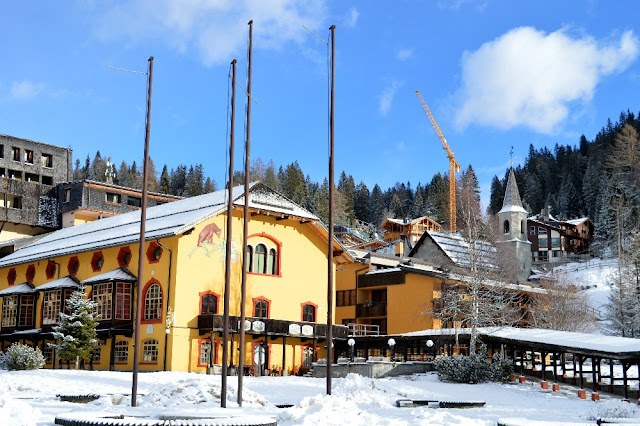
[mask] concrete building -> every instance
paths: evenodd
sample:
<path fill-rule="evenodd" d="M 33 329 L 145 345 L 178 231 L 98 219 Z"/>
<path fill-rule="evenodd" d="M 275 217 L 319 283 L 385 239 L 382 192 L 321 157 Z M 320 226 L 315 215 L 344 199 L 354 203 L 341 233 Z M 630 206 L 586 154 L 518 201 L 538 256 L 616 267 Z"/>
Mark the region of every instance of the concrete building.
<path fill-rule="evenodd" d="M 70 149 L 6 135 L 0 134 L 0 245 L 5 246 L 7 242 L 51 231 L 59 226 L 56 215 L 51 213 L 57 202 L 51 192 L 57 184 L 72 179 L 72 150 Z"/>

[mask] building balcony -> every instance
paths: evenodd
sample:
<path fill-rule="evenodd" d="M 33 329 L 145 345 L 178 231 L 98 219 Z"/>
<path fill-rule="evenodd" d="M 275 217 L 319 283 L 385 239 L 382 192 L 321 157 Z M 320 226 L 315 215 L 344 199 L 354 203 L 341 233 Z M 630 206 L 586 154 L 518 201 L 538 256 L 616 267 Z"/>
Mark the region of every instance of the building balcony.
<path fill-rule="evenodd" d="M 299 321 L 293 321 L 265 318 L 249 317 L 245 317 L 245 334 L 261 336 L 286 337 L 315 338 L 325 339 L 327 336 L 327 324 Z M 215 314 L 202 314 L 198 316 L 198 327 L 200 335 L 213 331 L 216 332 L 223 332 L 223 315 Z M 333 325 L 332 329 L 333 333 L 333 338 L 343 340 L 347 338 L 348 332 L 348 327 L 343 325 Z M 229 331 L 233 333 L 239 333 L 240 320 L 240 316 L 229 316 Z"/>
<path fill-rule="evenodd" d="M 386 307 L 386 303 L 382 302 L 374 303 L 369 302 L 371 303 L 359 304 L 356 305 L 356 318 L 375 317 L 386 317 L 387 313 Z"/>

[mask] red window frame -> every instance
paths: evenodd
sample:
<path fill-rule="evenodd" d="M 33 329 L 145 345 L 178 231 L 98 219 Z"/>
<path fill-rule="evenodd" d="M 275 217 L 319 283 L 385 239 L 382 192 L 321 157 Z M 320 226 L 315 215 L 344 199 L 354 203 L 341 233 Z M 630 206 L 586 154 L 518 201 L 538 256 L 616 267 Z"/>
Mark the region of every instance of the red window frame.
<path fill-rule="evenodd" d="M 252 307 L 253 317 L 260 318 L 270 318 L 271 316 L 270 312 L 271 306 L 271 300 L 268 299 L 264 297 L 260 296 L 252 299 Z M 265 317 L 258 317 L 256 314 L 256 306 L 257 302 L 266 302 L 267 304 L 267 316 Z"/>
<path fill-rule="evenodd" d="M 45 272 L 47 279 L 52 279 L 56 273 L 57 269 L 57 264 L 53 262 L 49 261 L 45 269 Z"/>
<path fill-rule="evenodd" d="M 67 267 L 68 273 L 71 275 L 75 275 L 78 273 L 80 264 L 79 260 L 77 256 L 72 256 L 69 260 Z"/>
<path fill-rule="evenodd" d="M 128 246 L 120 248 L 117 258 L 118 264 L 121 267 L 127 267 L 130 263 L 132 259 L 132 253 L 129 247 L 130 246 Z M 127 254 L 129 258 L 127 262 L 125 258 L 125 257 Z"/>
<path fill-rule="evenodd" d="M 91 265 L 93 272 L 97 272 L 101 271 L 101 270 L 104 265 L 104 261 L 105 261 L 103 253 L 99 251 L 93 254 L 91 261 Z"/>
<path fill-rule="evenodd" d="M 258 272 L 252 272 L 251 270 L 247 270 L 248 274 L 265 276 L 278 277 L 282 277 L 282 267 L 281 263 L 282 255 L 282 243 L 273 236 L 264 232 L 249 235 L 246 240 L 248 240 L 254 237 L 262 237 L 266 238 L 270 240 L 275 244 L 276 248 L 276 252 L 277 260 L 274 265 L 277 273 L 273 274 L 269 274 Z M 256 255 L 256 247 L 258 244 L 262 244 L 266 247 L 265 260 L 265 273 L 269 256 L 269 250 L 270 248 L 263 243 L 252 243 L 253 249 L 252 263 L 255 263 Z"/>
<path fill-rule="evenodd" d="M 34 264 L 30 264 L 27 268 L 25 275 L 26 281 L 31 282 L 35 279 L 36 271 L 35 265 Z"/>
<path fill-rule="evenodd" d="M 200 367 L 207 367 L 210 365 L 206 364 L 202 364 L 200 361 L 200 356 L 202 343 L 206 342 L 211 343 L 211 339 L 198 339 L 198 351 L 197 366 Z M 212 348 L 212 353 L 209 355 L 213 357 L 213 363 L 214 365 L 218 363 L 218 350 L 219 344 L 218 342 L 214 340 Z"/>
<path fill-rule="evenodd" d="M 317 322 L 318 309 L 318 305 L 311 302 L 312 301 L 308 301 L 301 304 L 301 321 L 308 322 Z M 305 314 L 304 310 L 306 306 L 310 306 L 314 308 L 314 316 L 313 321 L 308 321 L 305 317 L 304 313 Z"/>
<path fill-rule="evenodd" d="M 141 321 L 141 323 L 147 324 L 156 323 L 161 323 L 163 317 L 164 295 L 164 291 L 162 286 L 160 282 L 153 278 L 146 283 L 142 293 L 143 295 L 143 299 L 144 303 Z M 149 319 L 145 319 L 146 307 L 147 293 L 150 287 L 156 283 L 160 288 L 160 307 L 159 305 L 160 313 L 160 318 Z"/>
<path fill-rule="evenodd" d="M 146 256 L 148 261 L 148 263 L 152 264 L 154 263 L 158 263 L 162 257 L 163 251 L 163 249 L 161 245 L 154 241 L 150 243 L 148 248 L 146 252 Z M 156 250 L 160 250 L 156 253 L 159 253 L 157 257 L 155 256 Z"/>
<path fill-rule="evenodd" d="M 203 307 L 203 300 L 205 296 L 212 295 L 216 297 L 216 302 L 215 311 L 214 315 L 219 313 L 219 309 L 220 297 L 217 293 L 210 291 L 199 292 L 199 314 L 201 315 L 205 314 L 209 314 L 209 312 L 204 312 Z"/>

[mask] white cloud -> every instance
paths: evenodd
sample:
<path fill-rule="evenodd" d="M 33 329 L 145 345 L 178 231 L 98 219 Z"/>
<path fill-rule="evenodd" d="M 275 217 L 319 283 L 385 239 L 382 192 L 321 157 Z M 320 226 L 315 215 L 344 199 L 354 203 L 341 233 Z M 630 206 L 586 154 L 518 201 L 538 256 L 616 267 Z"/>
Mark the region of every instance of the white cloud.
<path fill-rule="evenodd" d="M 462 59 L 462 86 L 458 93 L 460 106 L 457 112 L 457 124 L 463 127 L 472 123 L 507 129 L 518 126 L 525 126 L 542 133 L 553 133 L 568 116 L 570 103 L 577 101 L 587 102 L 592 98 L 595 88 L 605 75 L 623 71 L 638 57 L 639 43 L 631 31 L 624 32 L 618 41 L 606 44 L 597 41 L 591 37 L 573 38 L 561 30 L 548 34 L 531 27 L 520 27 L 512 30 L 498 38 L 484 44 L 475 52 L 465 52 Z"/>
<path fill-rule="evenodd" d="M 10 96 L 15 99 L 21 100 L 33 98 L 42 92 L 44 85 L 41 83 L 35 83 L 28 80 L 19 81 L 13 82 L 10 88 Z"/>
<path fill-rule="evenodd" d="M 359 13 L 356 8 L 352 7 L 349 11 L 348 15 L 344 21 L 345 25 L 346 26 L 351 28 L 355 27 L 356 24 L 359 16 Z"/>
<path fill-rule="evenodd" d="M 196 50 L 204 64 L 211 65 L 230 62 L 233 56 L 243 53 L 246 45 L 249 21 L 254 19 L 254 48 L 278 49 L 290 42 L 302 43 L 309 35 L 303 26 L 313 29 L 324 23 L 325 13 L 324 0 L 312 2 L 300 2 L 293 0 L 195 0 L 178 2 L 170 0 L 136 0 L 119 3 L 105 12 L 95 27 L 95 35 L 104 41 L 124 40 L 130 44 L 138 44 L 152 40 L 158 40 L 167 44 L 181 53 Z"/>
<path fill-rule="evenodd" d="M 397 59 L 401 61 L 404 61 L 412 57 L 414 49 L 412 48 L 401 48 L 397 53 Z"/>
<path fill-rule="evenodd" d="M 393 80 L 390 85 L 384 88 L 382 92 L 379 96 L 379 110 L 382 116 L 386 116 L 390 110 L 393 100 L 398 89 L 402 87 L 402 83 L 395 80 Z"/>

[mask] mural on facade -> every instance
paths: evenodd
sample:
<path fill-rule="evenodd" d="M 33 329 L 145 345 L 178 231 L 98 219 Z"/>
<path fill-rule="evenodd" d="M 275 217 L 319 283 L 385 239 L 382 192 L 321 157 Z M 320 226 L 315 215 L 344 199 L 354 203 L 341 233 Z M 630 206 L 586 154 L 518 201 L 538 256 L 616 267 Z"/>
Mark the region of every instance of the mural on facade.
<path fill-rule="evenodd" d="M 225 261 L 226 247 L 226 242 L 225 238 L 216 243 L 213 242 L 214 234 L 219 240 L 221 236 L 221 230 L 214 222 L 205 226 L 199 234 L 197 244 L 188 255 L 190 259 L 199 248 L 202 248 L 206 257 L 210 257 L 213 254 L 219 253 L 219 261 L 223 262 Z M 231 239 L 231 262 L 236 263 L 240 262 L 239 247 L 234 238 Z"/>

